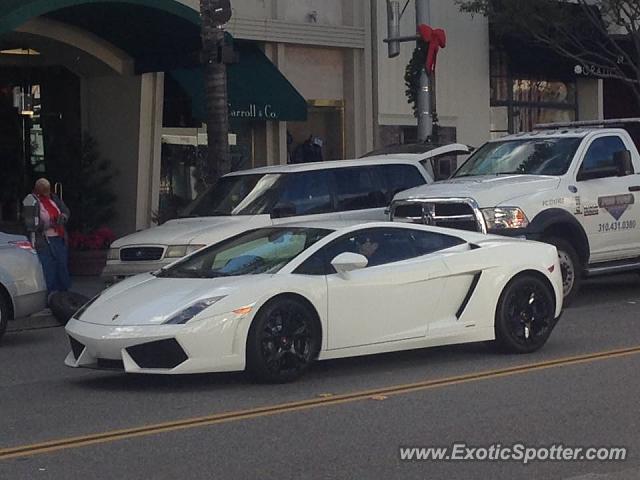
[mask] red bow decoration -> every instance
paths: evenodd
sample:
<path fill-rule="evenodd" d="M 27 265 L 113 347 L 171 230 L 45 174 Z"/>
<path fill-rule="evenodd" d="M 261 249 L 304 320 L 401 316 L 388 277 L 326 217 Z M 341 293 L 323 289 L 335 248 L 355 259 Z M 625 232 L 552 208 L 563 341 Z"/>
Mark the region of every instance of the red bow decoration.
<path fill-rule="evenodd" d="M 446 48 L 446 32 L 442 29 L 434 29 L 429 26 L 421 23 L 418 27 L 420 36 L 428 45 L 428 52 L 426 66 L 427 73 L 434 73 L 435 71 L 437 55 L 440 48 Z"/>

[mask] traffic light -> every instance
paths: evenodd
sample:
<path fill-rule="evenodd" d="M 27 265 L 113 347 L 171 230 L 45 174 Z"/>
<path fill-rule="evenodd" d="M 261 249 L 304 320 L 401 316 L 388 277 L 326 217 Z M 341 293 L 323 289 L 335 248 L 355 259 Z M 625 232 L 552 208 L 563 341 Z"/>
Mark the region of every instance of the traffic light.
<path fill-rule="evenodd" d="M 201 13 L 206 16 L 216 25 L 222 25 L 228 22 L 232 15 L 231 3 L 230 0 L 206 0 L 203 7 L 204 11 Z"/>

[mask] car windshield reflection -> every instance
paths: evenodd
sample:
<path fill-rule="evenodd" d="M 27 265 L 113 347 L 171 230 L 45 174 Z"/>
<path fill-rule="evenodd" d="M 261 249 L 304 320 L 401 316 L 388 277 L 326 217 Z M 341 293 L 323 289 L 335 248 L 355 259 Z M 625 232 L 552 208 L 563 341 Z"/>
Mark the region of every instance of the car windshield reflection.
<path fill-rule="evenodd" d="M 214 278 L 275 273 L 304 251 L 331 232 L 331 230 L 313 228 L 282 227 L 278 228 L 265 228 L 250 231 L 202 250 L 190 257 L 158 273 L 158 277 L 165 278 Z"/>
<path fill-rule="evenodd" d="M 453 177 L 457 178 L 482 175 L 497 175 L 518 174 L 541 175 L 562 175 L 566 173 L 582 138 L 536 138 L 534 139 L 513 140 L 498 142 L 489 142 L 474 153 L 458 170 Z"/>

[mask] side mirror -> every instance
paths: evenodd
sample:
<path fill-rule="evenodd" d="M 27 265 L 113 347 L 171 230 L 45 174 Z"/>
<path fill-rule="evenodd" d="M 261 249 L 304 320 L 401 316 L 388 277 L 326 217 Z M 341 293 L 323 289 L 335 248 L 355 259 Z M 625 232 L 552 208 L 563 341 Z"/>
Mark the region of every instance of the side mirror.
<path fill-rule="evenodd" d="M 625 176 L 629 175 L 633 173 L 633 166 L 632 161 L 631 154 L 629 150 L 623 150 L 614 153 L 613 160 L 616 167 L 618 171 L 618 176 Z"/>
<path fill-rule="evenodd" d="M 349 252 L 345 252 L 336 256 L 330 263 L 339 274 L 343 274 L 355 270 L 365 268 L 368 264 L 368 259 L 363 255 Z"/>

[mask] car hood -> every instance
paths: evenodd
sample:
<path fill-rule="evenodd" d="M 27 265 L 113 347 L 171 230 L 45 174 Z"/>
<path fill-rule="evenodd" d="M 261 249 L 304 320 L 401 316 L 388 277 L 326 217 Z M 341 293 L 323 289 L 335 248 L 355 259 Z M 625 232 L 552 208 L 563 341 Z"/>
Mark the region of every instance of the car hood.
<path fill-rule="evenodd" d="M 451 179 L 417 187 L 400 193 L 395 196 L 393 200 L 402 200 L 426 198 L 450 198 L 454 197 L 471 198 L 475 200 L 481 208 L 497 206 L 517 197 L 546 190 L 550 190 L 558 188 L 560 181 L 559 177 L 531 175 L 486 175 Z"/>
<path fill-rule="evenodd" d="M 248 292 L 257 292 L 263 282 L 268 282 L 274 275 L 268 274 L 208 279 L 160 278 L 147 273 L 124 281 L 105 291 L 81 316 L 80 321 L 101 325 L 120 326 L 160 325 L 181 311 L 199 301 L 214 297 L 227 297 L 240 290 Z M 254 301 L 249 295 L 243 295 L 247 301 L 241 305 L 234 304 L 228 309 L 224 308 L 224 299 L 199 314 L 201 318 L 210 315 L 212 311 L 223 313 L 250 304 Z"/>
<path fill-rule="evenodd" d="M 140 231 L 117 240 L 111 245 L 115 248 L 134 245 L 170 245 L 209 244 L 253 228 L 258 228 L 271 225 L 271 219 L 269 215 L 202 217 L 172 220 L 160 226 Z"/>

